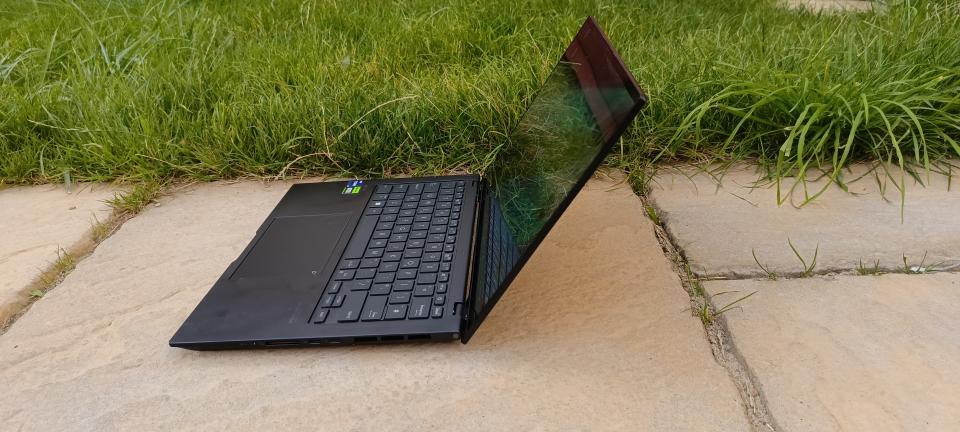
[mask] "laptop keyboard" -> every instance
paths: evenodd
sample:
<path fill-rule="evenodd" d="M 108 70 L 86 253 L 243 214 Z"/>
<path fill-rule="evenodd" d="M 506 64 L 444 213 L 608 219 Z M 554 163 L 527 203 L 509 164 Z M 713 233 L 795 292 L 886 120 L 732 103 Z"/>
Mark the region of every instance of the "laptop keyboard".
<path fill-rule="evenodd" d="M 325 291 L 312 318 L 313 323 L 345 322 L 442 318 L 448 307 L 447 295 L 460 219 L 465 185 L 464 180 L 422 183 L 386 184 L 377 186 Z"/>

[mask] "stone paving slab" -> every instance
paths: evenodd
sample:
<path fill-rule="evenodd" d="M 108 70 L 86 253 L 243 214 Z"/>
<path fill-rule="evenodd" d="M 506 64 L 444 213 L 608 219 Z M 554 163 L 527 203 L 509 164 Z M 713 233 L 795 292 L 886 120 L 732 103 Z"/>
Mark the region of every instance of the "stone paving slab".
<path fill-rule="evenodd" d="M 57 259 L 60 249 L 68 250 L 83 240 L 97 221 L 106 221 L 110 217 L 112 210 L 104 201 L 113 197 L 120 189 L 112 186 L 100 184 L 78 184 L 68 194 L 63 185 L 19 186 L 0 189 L 0 325 L 19 310 L 27 299 L 26 288 Z"/>
<path fill-rule="evenodd" d="M 765 395 L 769 412 L 783 431 L 937 431 L 960 430 L 960 312 L 960 275 L 952 272 L 926 275 L 843 276 L 772 281 L 713 281 L 703 283 L 715 306 L 721 307 L 751 292 L 757 293 L 723 315 L 734 344 Z"/>
<path fill-rule="evenodd" d="M 693 271 L 702 276 L 739 278 L 765 276 L 751 255 L 754 250 L 760 262 L 776 273 L 795 274 L 802 271 L 801 263 L 788 245 L 788 238 L 809 264 L 819 244 L 817 271 L 855 271 L 862 259 L 864 266 L 872 268 L 878 259 L 881 270 L 902 270 L 905 255 L 910 265 L 919 265 L 923 256 L 927 255 L 924 265 L 946 269 L 960 266 L 960 196 L 960 189 L 949 187 L 949 178 L 938 174 L 922 175 L 925 188 L 907 176 L 905 206 L 901 207 L 899 193 L 894 184 L 879 171 L 871 172 L 868 166 L 856 166 L 844 176 L 849 180 L 848 193 L 833 185 L 817 199 L 799 208 L 794 206 L 802 202 L 802 189 L 798 186 L 788 202 L 777 205 L 777 188 L 772 185 L 756 186 L 758 175 L 755 168 L 741 165 L 730 169 L 719 179 L 692 168 L 662 170 L 655 178 L 649 195 L 676 244 L 684 250 Z M 784 197 L 796 182 L 788 180 L 781 185 Z M 824 182 L 808 183 L 808 189 L 814 194 Z M 894 171 L 891 175 L 900 183 L 900 174 Z"/>
<path fill-rule="evenodd" d="M 167 341 L 225 267 L 237 256 L 261 221 L 286 190 L 286 184 L 207 184 L 165 200 L 129 221 L 0 338 L 0 424 L 12 430 L 245 430 L 306 428 L 312 430 L 745 430 L 749 427 L 736 390 L 725 370 L 714 362 L 700 322 L 690 314 L 688 297 L 662 253 L 639 201 L 627 186 L 593 180 L 565 215 L 468 346 L 455 343 L 227 352 L 195 352 L 167 347 Z"/>

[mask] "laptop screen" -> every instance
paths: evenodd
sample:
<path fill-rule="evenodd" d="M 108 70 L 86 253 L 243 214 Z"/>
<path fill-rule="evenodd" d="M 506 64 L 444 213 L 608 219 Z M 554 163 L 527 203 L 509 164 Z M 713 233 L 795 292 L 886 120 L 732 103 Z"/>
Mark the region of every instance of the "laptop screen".
<path fill-rule="evenodd" d="M 508 139 L 498 150 L 494 161 L 484 174 L 487 190 L 479 233 L 471 303 L 473 308 L 464 339 L 468 339 L 527 259 L 598 165 L 645 102 L 645 97 L 595 22 L 589 18 L 547 79 Z"/>

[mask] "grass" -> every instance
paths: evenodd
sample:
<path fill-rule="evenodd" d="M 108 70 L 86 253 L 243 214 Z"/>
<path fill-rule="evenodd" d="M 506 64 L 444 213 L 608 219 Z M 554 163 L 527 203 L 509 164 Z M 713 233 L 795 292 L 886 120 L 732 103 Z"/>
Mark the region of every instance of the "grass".
<path fill-rule="evenodd" d="M 960 3 L 944 1 L 900 1 L 886 13 L 818 15 L 775 8 L 769 0 L 532 1 L 439 2 L 420 0 L 400 3 L 283 1 L 262 2 L 196 1 L 36 1 L 4 2 L 0 7 L 0 183 L 62 182 L 67 171 L 74 181 L 149 180 L 176 177 L 205 180 L 231 177 L 342 174 L 361 176 L 482 171 L 585 16 L 595 14 L 653 101 L 608 163 L 635 170 L 665 160 L 757 159 L 777 178 L 815 170 L 843 184 L 841 167 L 860 159 L 882 160 L 896 165 L 936 168 L 937 162 L 960 154 Z"/>

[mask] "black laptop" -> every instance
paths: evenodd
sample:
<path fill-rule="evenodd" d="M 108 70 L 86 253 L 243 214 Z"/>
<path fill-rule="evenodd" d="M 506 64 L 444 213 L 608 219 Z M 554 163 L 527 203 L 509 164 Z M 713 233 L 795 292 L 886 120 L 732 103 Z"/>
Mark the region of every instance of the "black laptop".
<path fill-rule="evenodd" d="M 219 349 L 416 341 L 468 341 L 540 243 L 642 107 L 647 99 L 593 18 L 588 18 L 483 176 L 474 175 L 297 184 L 289 189 L 237 260 L 231 264 L 171 339 L 170 346 L 194 349 Z"/>

